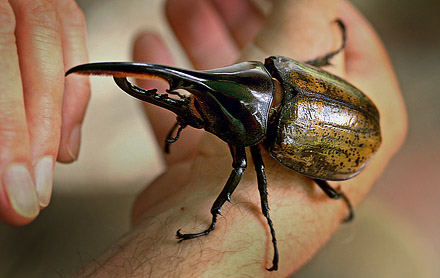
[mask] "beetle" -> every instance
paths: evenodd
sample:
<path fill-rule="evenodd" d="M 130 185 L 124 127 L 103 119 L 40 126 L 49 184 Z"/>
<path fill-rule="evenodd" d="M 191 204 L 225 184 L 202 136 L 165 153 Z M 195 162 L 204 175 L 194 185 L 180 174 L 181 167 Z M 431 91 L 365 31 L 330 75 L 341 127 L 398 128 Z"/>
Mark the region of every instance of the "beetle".
<path fill-rule="evenodd" d="M 320 68 L 331 64 L 330 59 L 344 49 L 346 40 L 345 26 L 340 20 L 336 20 L 342 31 L 342 43 L 340 47 L 324 56 L 301 63 L 289 58 L 274 55 L 262 62 L 244 62 L 216 69 L 197 71 L 155 64 L 118 62 L 85 64 L 77 66 L 67 71 L 66 75 L 73 73 L 113 76 L 117 85 L 128 94 L 143 101 L 165 108 L 177 115 L 177 122 L 166 139 L 166 152 L 171 144 L 179 138 L 181 130 L 187 126 L 205 130 L 215 135 L 228 144 L 231 152 L 233 169 L 223 189 L 214 202 L 210 210 L 212 217 L 210 226 L 202 232 L 185 234 L 178 230 L 176 235 L 179 240 L 186 240 L 209 234 L 215 227 L 217 215 L 221 215 L 221 208 L 226 201 L 231 201 L 231 196 L 240 181 L 247 165 L 245 148 L 249 147 L 257 175 L 257 180 L 263 214 L 267 221 L 271 234 L 274 251 L 272 266 L 269 271 L 277 270 L 279 258 L 275 232 L 269 213 L 267 193 L 267 183 L 260 148 L 265 148 L 273 158 L 288 168 L 313 179 L 322 190 L 332 199 L 342 199 L 347 205 L 349 212 L 345 221 L 350 221 L 353 217 L 353 208 L 348 198 L 341 190 L 332 188 L 327 181 L 338 181 L 352 178 L 362 170 L 381 144 L 381 135 L 378 110 L 372 101 L 358 89 L 346 81 Z M 128 81 L 127 77 L 144 78 L 158 78 L 167 82 L 170 88 L 164 93 L 158 93 L 156 89 L 147 89 L 141 88 Z M 183 95 L 175 90 L 184 89 L 191 95 Z M 176 136 L 172 135 L 179 126 Z"/>

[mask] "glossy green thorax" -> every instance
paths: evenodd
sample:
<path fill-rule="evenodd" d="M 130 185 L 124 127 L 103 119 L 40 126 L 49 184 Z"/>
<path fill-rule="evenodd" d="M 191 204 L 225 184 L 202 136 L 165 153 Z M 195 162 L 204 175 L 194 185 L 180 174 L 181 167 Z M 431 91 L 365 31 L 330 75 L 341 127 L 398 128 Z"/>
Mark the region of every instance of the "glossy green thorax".
<path fill-rule="evenodd" d="M 203 75 L 203 79 L 204 88 L 187 89 L 193 94 L 196 108 L 204 120 L 205 124 L 204 128 L 232 145 L 248 146 L 256 144 L 264 138 L 266 133 L 270 106 L 272 101 L 274 89 L 272 79 L 262 63 L 258 62 L 245 62 L 218 69 L 206 71 L 201 71 L 199 77 Z"/>

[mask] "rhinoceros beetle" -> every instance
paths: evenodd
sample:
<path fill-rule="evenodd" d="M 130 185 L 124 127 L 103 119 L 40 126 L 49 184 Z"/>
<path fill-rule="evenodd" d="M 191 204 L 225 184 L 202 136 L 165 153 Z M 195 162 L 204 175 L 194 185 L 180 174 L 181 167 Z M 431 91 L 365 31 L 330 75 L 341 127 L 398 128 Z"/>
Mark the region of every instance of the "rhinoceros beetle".
<path fill-rule="evenodd" d="M 210 226 L 204 231 L 198 233 L 186 234 L 177 231 L 177 239 L 186 240 L 209 234 L 214 228 L 221 208 L 226 201 L 231 201 L 231 196 L 240 181 L 247 164 L 245 148 L 250 147 L 257 177 L 263 215 L 267 220 L 271 233 L 274 250 L 273 265 L 268 271 L 278 270 L 278 252 L 275 232 L 269 213 L 266 178 L 260 148 L 265 148 L 274 159 L 289 168 L 313 179 L 322 190 L 332 199 L 343 199 L 350 210 L 345 222 L 353 218 L 353 210 L 349 200 L 344 193 L 331 187 L 326 180 L 345 180 L 351 178 L 360 172 L 381 143 L 381 137 L 378 111 L 372 101 L 357 88 L 340 78 L 319 68 L 330 64 L 329 60 L 344 48 L 346 39 L 344 24 L 337 19 L 343 35 L 341 47 L 327 55 L 302 63 L 285 57 L 273 56 L 266 59 L 264 64 L 260 62 L 245 62 L 210 70 L 196 71 L 155 64 L 141 63 L 95 63 L 80 65 L 69 70 L 66 74 L 74 73 L 113 76 L 117 85 L 128 94 L 136 98 L 167 109 L 177 115 L 177 122 L 167 138 L 167 145 L 177 140 L 182 129 L 187 126 L 205 130 L 217 136 L 229 145 L 233 161 L 232 165 L 233 169 L 223 189 L 213 204 L 211 210 L 212 218 Z M 158 78 L 168 82 L 170 87 L 166 92 L 176 96 L 172 97 L 165 93 L 157 93 L 157 89 L 146 90 L 131 83 L 126 77 L 145 78 Z M 185 96 L 177 92 L 178 89 L 186 90 L 191 96 Z M 172 131 L 180 126 L 175 138 L 172 138 Z"/>

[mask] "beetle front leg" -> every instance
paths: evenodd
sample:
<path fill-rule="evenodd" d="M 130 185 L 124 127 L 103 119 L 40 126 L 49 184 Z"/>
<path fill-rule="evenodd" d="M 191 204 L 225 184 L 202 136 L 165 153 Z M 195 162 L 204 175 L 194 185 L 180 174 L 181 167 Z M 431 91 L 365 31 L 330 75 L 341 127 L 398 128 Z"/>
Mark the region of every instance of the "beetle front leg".
<path fill-rule="evenodd" d="M 271 233 L 274 250 L 273 265 L 268 271 L 273 271 L 278 269 L 278 265 L 279 257 L 278 253 L 277 242 L 273 225 L 272 221 L 269 214 L 269 208 L 267 196 L 267 182 L 265 173 L 264 168 L 264 164 L 261 155 L 260 150 L 258 145 L 250 147 L 253 160 L 257 176 L 258 184 L 258 189 L 260 194 L 261 206 L 262 212 L 267 220 Z"/>
<path fill-rule="evenodd" d="M 230 145 L 230 149 L 233 159 L 233 169 L 226 184 L 221 192 L 213 204 L 211 208 L 212 220 L 209 228 L 202 232 L 193 234 L 182 234 L 179 229 L 176 234 L 176 237 L 181 240 L 185 240 L 190 239 L 209 234 L 213 230 L 214 230 L 217 218 L 217 215 L 221 215 L 221 208 L 226 201 L 231 201 L 230 197 L 240 181 L 245 170 L 247 165 L 245 149 L 244 147 L 237 147 Z"/>
<path fill-rule="evenodd" d="M 310 65 L 317 67 L 321 67 L 331 65 L 330 60 L 331 59 L 345 48 L 346 40 L 346 29 L 344 23 L 339 19 L 338 18 L 335 22 L 337 23 L 341 30 L 342 34 L 342 43 L 340 47 L 336 50 L 329 53 L 324 56 L 309 60 L 304 63 Z"/>
<path fill-rule="evenodd" d="M 344 222 L 350 222 L 354 217 L 354 212 L 351 203 L 346 195 L 341 191 L 336 190 L 329 185 L 327 181 L 323 180 L 315 179 L 314 180 L 318 185 L 326 194 L 326 195 L 332 199 L 338 200 L 339 199 L 343 199 L 347 206 L 349 210 L 349 214 L 344 220 Z"/>
<path fill-rule="evenodd" d="M 169 132 L 165 141 L 164 152 L 167 154 L 171 153 L 170 152 L 170 144 L 174 143 L 179 139 L 181 131 L 186 127 L 186 124 L 181 122 L 177 121 L 173 126 Z M 173 134 L 176 129 L 177 129 L 177 132 L 175 136 L 173 138 Z"/>

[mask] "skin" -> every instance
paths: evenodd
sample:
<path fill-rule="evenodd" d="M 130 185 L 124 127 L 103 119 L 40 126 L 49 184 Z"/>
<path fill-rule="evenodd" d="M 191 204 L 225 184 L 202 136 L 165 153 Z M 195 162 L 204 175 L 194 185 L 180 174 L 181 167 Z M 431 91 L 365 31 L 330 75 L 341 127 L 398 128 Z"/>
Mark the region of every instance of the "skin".
<path fill-rule="evenodd" d="M 179 228 L 184 232 L 196 232 L 206 228 L 210 219 L 209 209 L 213 201 L 222 188 L 231 169 L 231 159 L 227 146 L 214 136 L 192 129 L 182 131 L 182 139 L 171 147 L 172 155 L 164 157 L 169 168 L 140 194 L 133 208 L 133 228 L 127 235 L 80 273 L 80 277 L 165 277 L 173 275 L 180 277 L 264 276 L 283 277 L 296 270 L 315 254 L 331 235 L 347 213 L 343 202 L 331 200 L 309 179 L 284 167 L 263 153 L 267 174 L 271 216 L 277 233 L 280 255 L 279 271 L 270 273 L 263 268 L 271 266 L 272 250 L 268 228 L 260 211 L 256 180 L 251 161 L 241 183 L 232 197 L 232 205 L 226 204 L 215 230 L 209 236 L 187 241 L 177 244 L 174 235 Z M 377 106 L 381 116 L 383 144 L 367 168 L 356 178 L 343 182 L 332 182 L 333 187 L 341 187 L 355 205 L 362 199 L 403 141 L 406 130 L 406 115 L 399 88 L 385 49 L 369 24 L 351 5 L 344 1 L 314 0 L 273 0 L 273 11 L 266 18 L 247 1 L 207 0 L 168 0 L 166 6 L 166 14 L 170 24 L 195 68 L 202 69 L 216 67 L 242 60 L 260 60 L 271 55 L 281 55 L 303 61 L 322 55 L 340 44 L 340 30 L 332 22 L 338 17 L 346 24 L 348 40 L 346 50 L 332 60 L 334 66 L 326 68 L 352 83 L 368 95 Z M 71 76 L 64 83 L 62 73 L 71 66 L 86 62 L 83 17 L 72 1 L 50 1 L 0 0 L 0 45 L 2 56 L 0 83 L 0 184 L 0 214 L 3 221 L 17 225 L 27 223 L 35 217 L 41 207 L 37 191 L 31 186 L 24 188 L 37 203 L 34 215 L 24 217 L 15 211 L 4 182 L 10 181 L 5 169 L 14 163 L 21 163 L 30 172 L 29 177 L 35 185 L 35 164 L 43 156 L 57 157 L 59 161 L 72 161 L 77 157 L 79 149 L 78 131 L 72 138 L 74 127 L 81 123 L 89 95 L 87 78 Z M 170 64 L 171 56 L 159 35 L 146 32 L 138 37 L 134 49 L 134 60 Z M 174 120 L 174 115 L 148 105 L 145 110 L 150 117 L 157 138 L 161 144 Z M 37 9 L 32 11 L 48 12 L 36 17 L 47 25 L 25 20 L 35 16 L 26 8 L 30 2 L 45 5 L 46 9 Z M 48 26 L 58 26 L 42 40 L 31 31 Z M 74 8 L 68 13 L 61 8 L 60 2 Z M 141 82 L 141 86 L 159 85 Z M 19 13 L 20 7 L 28 12 Z M 48 42 L 41 46 L 35 44 Z"/>
<path fill-rule="evenodd" d="M 13 225 L 21 225 L 29 223 L 38 215 L 39 211 L 49 204 L 52 189 L 53 167 L 56 160 L 63 162 L 72 162 L 78 157 L 80 141 L 80 129 L 90 94 L 88 79 L 77 77 L 64 80 L 64 71 L 74 65 L 88 61 L 85 39 L 85 21 L 81 11 L 73 0 L 0 0 L 0 53 L 2 61 L 0 68 L 0 148 L 0 220 Z"/>

